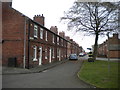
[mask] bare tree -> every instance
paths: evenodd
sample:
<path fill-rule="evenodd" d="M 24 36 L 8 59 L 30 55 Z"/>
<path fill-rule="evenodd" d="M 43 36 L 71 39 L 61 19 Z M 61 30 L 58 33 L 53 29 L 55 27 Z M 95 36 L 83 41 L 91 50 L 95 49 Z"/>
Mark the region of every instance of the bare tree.
<path fill-rule="evenodd" d="M 94 60 L 96 60 L 97 53 L 98 41 L 99 35 L 102 35 L 108 32 L 110 32 L 116 30 L 118 26 L 118 21 L 117 23 L 118 17 L 117 8 L 117 3 L 103 2 L 74 2 L 73 6 L 66 12 L 65 13 L 64 17 L 61 17 L 61 20 L 63 20 L 67 21 L 68 29 L 71 30 L 75 30 L 76 32 L 81 31 L 86 32 L 90 35 L 95 35 L 95 39 L 93 55 Z"/>

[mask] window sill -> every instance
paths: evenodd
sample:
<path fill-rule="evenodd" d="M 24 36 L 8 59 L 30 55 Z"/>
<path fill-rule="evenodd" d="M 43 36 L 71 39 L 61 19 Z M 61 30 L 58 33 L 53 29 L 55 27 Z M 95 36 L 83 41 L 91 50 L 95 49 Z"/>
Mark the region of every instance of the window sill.
<path fill-rule="evenodd" d="M 37 61 L 36 57 L 35 59 L 34 57 L 33 61 Z"/>

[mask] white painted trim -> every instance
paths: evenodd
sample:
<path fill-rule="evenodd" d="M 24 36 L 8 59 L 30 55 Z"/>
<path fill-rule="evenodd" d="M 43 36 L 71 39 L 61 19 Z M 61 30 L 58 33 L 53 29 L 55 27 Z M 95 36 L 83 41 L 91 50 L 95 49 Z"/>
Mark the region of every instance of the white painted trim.
<path fill-rule="evenodd" d="M 53 33 L 53 37 L 52 40 L 54 44 L 55 42 L 55 35 Z"/>
<path fill-rule="evenodd" d="M 34 46 L 33 49 L 35 49 L 35 58 L 33 58 L 33 61 L 37 61 L 37 46 Z M 34 52 L 33 51 L 33 53 L 34 53 Z"/>
<path fill-rule="evenodd" d="M 52 52 L 50 51 L 52 51 L 50 47 L 49 54 L 49 63 L 53 62 L 52 61 Z"/>
<path fill-rule="evenodd" d="M 43 28 L 40 28 L 40 39 L 43 39 Z M 41 33 L 42 33 L 42 34 L 41 35 Z"/>
<path fill-rule="evenodd" d="M 38 38 L 38 26 L 34 24 L 34 37 L 37 38 Z M 35 36 L 35 32 L 36 30 L 36 34 Z"/>
<path fill-rule="evenodd" d="M 40 52 L 39 53 L 39 65 L 42 65 L 42 47 L 43 46 L 39 47 Z"/>

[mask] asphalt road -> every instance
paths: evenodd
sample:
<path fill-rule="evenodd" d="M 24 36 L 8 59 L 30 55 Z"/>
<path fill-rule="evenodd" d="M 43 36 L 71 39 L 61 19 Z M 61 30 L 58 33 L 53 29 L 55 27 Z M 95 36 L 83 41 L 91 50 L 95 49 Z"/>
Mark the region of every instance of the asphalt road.
<path fill-rule="evenodd" d="M 78 70 L 79 71 L 81 64 L 81 60 L 77 60 L 79 61 L 69 61 L 67 62 L 50 69 L 47 70 L 39 73 L 26 74 L 10 75 L 3 75 L 3 84 L 2 82 L 3 88 L 93 88 L 93 86 L 89 85 L 78 79 L 77 74 Z"/>

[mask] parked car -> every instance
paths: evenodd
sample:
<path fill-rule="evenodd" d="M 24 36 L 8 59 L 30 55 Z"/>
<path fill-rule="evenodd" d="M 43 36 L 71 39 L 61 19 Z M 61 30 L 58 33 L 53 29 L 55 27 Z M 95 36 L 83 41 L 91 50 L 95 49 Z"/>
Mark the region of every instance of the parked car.
<path fill-rule="evenodd" d="M 70 54 L 69 59 L 70 60 L 78 60 L 78 56 L 75 54 Z"/>
<path fill-rule="evenodd" d="M 84 56 L 84 53 L 80 53 L 79 56 L 82 57 Z"/>

